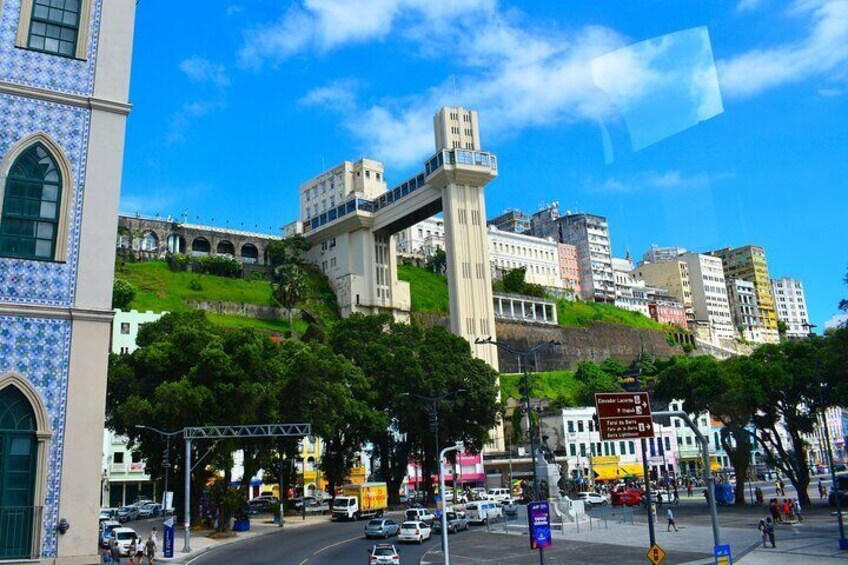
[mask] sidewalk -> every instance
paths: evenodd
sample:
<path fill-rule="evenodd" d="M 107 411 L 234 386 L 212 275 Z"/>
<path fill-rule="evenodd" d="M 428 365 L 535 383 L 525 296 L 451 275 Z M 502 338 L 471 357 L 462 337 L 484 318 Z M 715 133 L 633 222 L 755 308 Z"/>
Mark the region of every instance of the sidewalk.
<path fill-rule="evenodd" d="M 174 558 L 163 558 L 162 551 L 163 526 L 159 523 L 148 522 L 144 528 L 137 528 L 138 533 L 146 540 L 149 535 L 151 527 L 155 526 L 158 531 L 159 547 L 157 553 L 157 562 L 178 564 L 187 563 L 202 554 L 215 549 L 235 543 L 278 532 L 321 524 L 330 523 L 331 515 L 307 516 L 305 520 L 299 516 L 290 516 L 285 519 L 284 527 L 280 528 L 277 524 L 273 524 L 270 518 L 266 516 L 251 518 L 251 530 L 247 532 L 236 532 L 232 537 L 221 539 L 213 539 L 208 536 L 212 530 L 191 530 L 191 553 L 182 553 L 185 531 L 180 527 L 175 527 Z"/>

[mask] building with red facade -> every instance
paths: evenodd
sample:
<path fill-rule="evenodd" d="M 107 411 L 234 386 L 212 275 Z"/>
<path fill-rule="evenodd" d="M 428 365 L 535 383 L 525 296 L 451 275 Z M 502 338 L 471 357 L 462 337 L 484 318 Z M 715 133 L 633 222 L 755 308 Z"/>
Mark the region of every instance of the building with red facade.
<path fill-rule="evenodd" d="M 579 295 L 580 291 L 580 275 L 577 251 L 577 246 L 563 243 L 557 243 L 559 272 L 564 288 L 573 290 L 575 295 Z"/>

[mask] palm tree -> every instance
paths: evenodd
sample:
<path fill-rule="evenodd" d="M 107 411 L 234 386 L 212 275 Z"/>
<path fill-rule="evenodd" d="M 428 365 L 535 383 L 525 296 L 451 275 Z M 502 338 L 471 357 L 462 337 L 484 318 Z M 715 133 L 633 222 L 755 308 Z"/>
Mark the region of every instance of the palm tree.
<path fill-rule="evenodd" d="M 292 262 L 288 262 L 277 266 L 272 270 L 273 297 L 284 307 L 288 310 L 288 314 L 290 330 L 290 335 L 293 335 L 293 309 L 303 296 L 307 286 L 307 280 L 306 273 L 300 265 Z"/>

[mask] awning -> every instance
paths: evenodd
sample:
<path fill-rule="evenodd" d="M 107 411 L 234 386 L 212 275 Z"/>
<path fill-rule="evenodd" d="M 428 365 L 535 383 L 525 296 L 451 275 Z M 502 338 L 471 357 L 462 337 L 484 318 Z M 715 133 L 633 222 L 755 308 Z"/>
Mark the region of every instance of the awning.
<path fill-rule="evenodd" d="M 632 476 L 638 478 L 643 477 L 643 467 L 641 464 L 633 463 L 627 463 L 619 465 L 619 467 L 623 478 L 627 476 Z"/>
<path fill-rule="evenodd" d="M 710 470 L 714 472 L 719 471 L 724 467 L 719 462 L 715 460 L 711 460 L 710 465 Z"/>
<path fill-rule="evenodd" d="M 593 465 L 592 470 L 595 476 L 595 480 L 599 480 L 603 481 L 610 480 L 615 480 L 624 477 L 620 473 L 618 465 L 610 464 L 604 465 Z"/>

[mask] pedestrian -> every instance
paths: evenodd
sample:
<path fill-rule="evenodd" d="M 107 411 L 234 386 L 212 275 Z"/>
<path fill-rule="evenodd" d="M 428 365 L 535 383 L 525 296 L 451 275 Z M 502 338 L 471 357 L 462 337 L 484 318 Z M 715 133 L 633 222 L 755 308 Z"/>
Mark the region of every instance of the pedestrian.
<path fill-rule="evenodd" d="M 796 499 L 793 501 L 795 513 L 799 521 L 799 522 L 803 521 L 802 512 L 802 508 L 800 502 Z"/>
<path fill-rule="evenodd" d="M 780 512 L 778 503 L 777 499 L 771 499 L 769 506 L 769 510 L 770 514 L 775 523 L 780 521 Z"/>
<path fill-rule="evenodd" d="M 791 511 L 792 507 L 787 499 L 783 499 L 782 510 L 784 516 L 787 523 L 791 521 Z"/>
<path fill-rule="evenodd" d="M 153 526 L 151 533 L 151 537 L 155 545 L 158 547 L 158 535 L 157 528 Z"/>
<path fill-rule="evenodd" d="M 112 561 L 113 565 L 121 565 L 121 559 L 122 557 L 121 552 L 121 548 L 116 539 L 113 539 L 110 545 L 110 549 Z"/>
<path fill-rule="evenodd" d="M 101 553 L 102 565 L 111 565 L 112 561 L 111 550 L 108 548 L 102 548 Z"/>
<path fill-rule="evenodd" d="M 761 533 L 763 548 L 767 547 L 766 545 L 768 538 L 766 527 L 766 518 L 759 520 L 758 529 Z"/>
<path fill-rule="evenodd" d="M 767 517 L 765 527 L 766 534 L 771 544 L 772 548 L 776 548 L 775 540 L 775 536 L 774 525 L 770 518 Z"/>
<path fill-rule="evenodd" d="M 818 489 L 820 497 L 820 499 L 824 499 L 826 496 L 826 489 L 821 479 L 819 479 L 818 484 Z"/>
<path fill-rule="evenodd" d="M 759 505 L 763 504 L 764 500 L 764 497 L 762 489 L 759 486 L 755 488 L 755 492 L 756 504 Z"/>
<path fill-rule="evenodd" d="M 154 535 L 152 534 L 145 544 L 145 553 L 147 560 L 148 565 L 153 565 L 155 560 L 156 544 Z M 153 532 L 155 534 L 155 528 Z"/>
<path fill-rule="evenodd" d="M 676 485 L 674 486 L 673 495 L 673 502 L 675 505 L 679 503 L 679 495 L 678 490 Z"/>
<path fill-rule="evenodd" d="M 129 545 L 128 553 L 129 561 L 129 565 L 136 565 L 136 555 L 138 551 L 138 538 L 133 538 Z"/>
<path fill-rule="evenodd" d="M 671 508 L 668 508 L 667 511 L 668 524 L 667 531 L 670 531 L 673 527 L 675 532 L 678 532 L 678 530 L 675 523 L 674 515 Z"/>
<path fill-rule="evenodd" d="M 688 482 L 687 480 L 686 486 L 688 497 L 692 498 L 693 486 L 691 480 L 689 480 Z"/>

